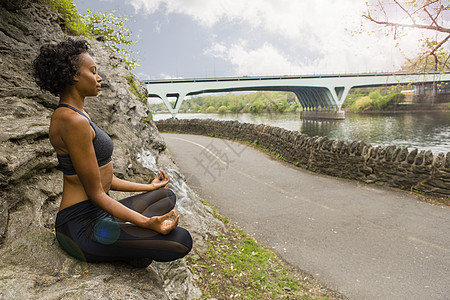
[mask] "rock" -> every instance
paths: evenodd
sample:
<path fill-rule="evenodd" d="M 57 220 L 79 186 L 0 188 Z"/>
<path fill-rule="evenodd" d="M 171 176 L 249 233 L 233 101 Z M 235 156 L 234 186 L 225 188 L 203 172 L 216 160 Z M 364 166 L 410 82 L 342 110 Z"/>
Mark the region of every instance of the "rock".
<path fill-rule="evenodd" d="M 46 92 L 41 91 L 34 81 L 31 63 L 44 43 L 62 41 L 65 36 L 59 23 L 62 17 L 39 1 L 2 1 L 0 8 L 0 205 L 0 299 L 190 299 L 199 298 L 201 294 L 184 259 L 169 263 L 155 263 L 146 269 L 133 269 L 127 265 L 119 263 L 103 264 L 89 264 L 76 261 L 61 250 L 53 235 L 54 223 L 62 192 L 62 173 L 56 169 L 57 164 L 56 155 L 48 140 L 48 128 L 51 115 L 58 102 L 57 98 Z M 194 242 L 193 254 L 206 251 L 208 236 L 221 230 L 221 225 L 203 206 L 194 192 L 186 185 L 184 177 L 173 162 L 155 125 L 145 121 L 151 108 L 134 96 L 126 78 L 131 75 L 124 62 L 97 40 L 90 40 L 95 60 L 104 79 L 101 93 L 98 97 L 86 99 L 86 110 L 92 119 L 112 137 L 115 147 L 113 157 L 116 176 L 143 183 L 162 170 L 166 170 L 172 178 L 170 186 L 177 195 L 177 210 L 180 215 L 180 224 L 191 232 Z M 130 194 L 113 192 L 112 196 L 118 200 Z M 145 84 L 135 79 L 138 89 L 145 90 Z"/>
<path fill-rule="evenodd" d="M 123 263 L 87 264 L 74 259 L 66 254 L 58 245 L 54 235 L 48 229 L 39 231 L 32 231 L 17 239 L 1 252 L 0 267 L 0 299 L 92 299 L 96 298 L 107 299 L 169 299 L 164 290 L 159 276 L 153 266 L 146 269 L 135 269 Z"/>
<path fill-rule="evenodd" d="M 30 3 L 29 2 L 31 1 L 27 0 L 2 0 L 3 3 L 2 3 L 5 7 L 7 9 L 12 11 L 26 8 Z"/>
<path fill-rule="evenodd" d="M 418 153 L 418 149 L 416 148 L 412 149 L 409 153 L 406 158 L 406 160 L 409 164 L 413 164 Z"/>

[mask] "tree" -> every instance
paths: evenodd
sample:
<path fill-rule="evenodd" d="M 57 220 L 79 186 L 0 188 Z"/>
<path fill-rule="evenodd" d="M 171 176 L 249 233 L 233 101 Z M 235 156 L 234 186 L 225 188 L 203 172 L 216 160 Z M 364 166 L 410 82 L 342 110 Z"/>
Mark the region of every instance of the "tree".
<path fill-rule="evenodd" d="M 363 17 L 379 25 L 383 25 L 390 29 L 396 39 L 402 34 L 402 30 L 408 28 L 414 28 L 427 31 L 433 31 L 440 34 L 437 38 L 433 39 L 428 37 L 423 40 L 423 50 L 416 59 L 410 61 L 412 66 L 417 70 L 424 65 L 426 71 L 430 71 L 428 64 L 428 57 L 433 57 L 431 71 L 441 71 L 449 67 L 450 59 L 450 54 L 443 50 L 443 46 L 450 38 L 450 28 L 446 22 L 444 16 L 445 12 L 450 10 L 450 6 L 447 1 L 437 0 L 370 0 L 367 4 L 367 10 Z"/>
<path fill-rule="evenodd" d="M 405 72 L 416 72 L 418 71 L 427 73 L 431 72 L 435 72 L 439 71 L 448 72 L 450 71 L 450 53 L 442 48 L 436 51 L 435 55 L 419 55 L 415 58 L 411 59 L 406 58 L 405 64 L 402 64 L 400 71 Z M 436 61 L 435 56 L 437 59 L 437 66 Z"/>

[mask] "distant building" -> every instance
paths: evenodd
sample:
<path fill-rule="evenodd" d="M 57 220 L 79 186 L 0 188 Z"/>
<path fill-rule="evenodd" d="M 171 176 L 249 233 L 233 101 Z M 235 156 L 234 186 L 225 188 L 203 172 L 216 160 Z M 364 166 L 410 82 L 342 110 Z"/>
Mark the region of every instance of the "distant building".
<path fill-rule="evenodd" d="M 434 96 L 446 94 L 450 94 L 450 82 L 438 82 L 434 83 L 424 83 L 416 84 L 414 87 L 414 95 L 430 95 Z"/>
<path fill-rule="evenodd" d="M 441 104 L 450 103 L 450 82 L 437 82 L 433 83 L 419 83 L 414 86 L 414 92 L 410 103 L 423 104 Z M 406 98 L 410 97 L 410 90 L 405 91 Z M 410 102 L 407 99 L 406 102 Z"/>
<path fill-rule="evenodd" d="M 415 93 L 415 90 L 413 89 L 409 90 L 402 90 L 401 93 L 405 95 L 405 101 L 403 101 L 407 103 L 411 103 L 413 102 L 413 98 Z"/>

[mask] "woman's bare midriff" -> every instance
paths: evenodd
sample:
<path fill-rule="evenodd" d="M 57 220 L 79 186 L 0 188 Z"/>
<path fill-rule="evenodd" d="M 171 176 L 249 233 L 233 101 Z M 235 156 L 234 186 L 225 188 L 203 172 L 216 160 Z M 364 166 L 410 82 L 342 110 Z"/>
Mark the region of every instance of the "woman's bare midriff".
<path fill-rule="evenodd" d="M 66 208 L 78 203 L 89 199 L 86 193 L 82 184 L 77 175 L 64 175 L 64 181 L 62 199 L 59 210 Z M 113 175 L 113 166 L 112 162 L 111 162 L 99 168 L 100 170 L 101 181 L 104 191 L 107 192 L 109 191 L 111 186 Z"/>

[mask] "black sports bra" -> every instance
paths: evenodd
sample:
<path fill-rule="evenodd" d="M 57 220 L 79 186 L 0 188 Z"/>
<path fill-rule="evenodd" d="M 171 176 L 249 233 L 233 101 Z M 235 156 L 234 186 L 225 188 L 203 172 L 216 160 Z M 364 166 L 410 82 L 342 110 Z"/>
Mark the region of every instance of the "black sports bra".
<path fill-rule="evenodd" d="M 65 104 L 61 104 L 56 108 L 62 107 L 66 107 L 75 111 L 87 118 L 89 122 L 95 133 L 95 137 L 93 140 L 93 144 L 98 164 L 99 168 L 100 167 L 112 161 L 111 157 L 113 152 L 113 143 L 110 137 L 101 129 L 85 114 L 79 110 L 72 106 Z M 69 154 L 57 154 L 57 158 L 59 163 L 59 166 L 62 170 L 64 175 L 73 175 L 77 174 Z"/>

